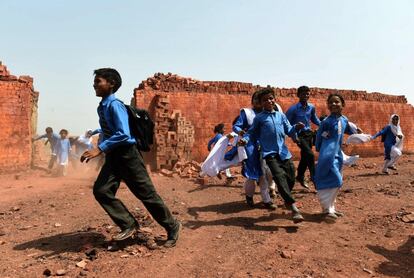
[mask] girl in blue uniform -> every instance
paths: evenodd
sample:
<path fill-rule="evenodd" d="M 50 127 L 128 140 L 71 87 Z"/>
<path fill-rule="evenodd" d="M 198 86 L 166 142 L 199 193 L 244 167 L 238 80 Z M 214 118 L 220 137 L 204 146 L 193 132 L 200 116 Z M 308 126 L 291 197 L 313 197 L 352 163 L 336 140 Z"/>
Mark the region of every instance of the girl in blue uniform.
<path fill-rule="evenodd" d="M 208 151 L 211 151 L 214 146 L 224 135 L 223 135 L 225 131 L 224 128 L 224 123 L 220 123 L 215 126 L 214 129 L 215 136 L 208 142 L 208 147 L 207 145 Z M 228 179 L 232 179 L 233 177 L 231 174 L 230 170 L 229 168 L 225 170 L 225 174 Z M 221 176 L 219 173 L 218 177 L 221 178 Z"/>
<path fill-rule="evenodd" d="M 247 158 L 243 163 L 242 173 L 246 180 L 244 184 L 244 188 L 246 197 L 246 202 L 250 207 L 254 206 L 253 196 L 255 192 L 256 183 L 259 183 L 262 200 L 266 208 L 270 210 L 274 210 L 277 208 L 273 203 L 269 193 L 269 183 L 264 169 L 263 160 L 260 155 L 259 148 L 258 150 L 259 143 L 256 141 L 250 140 L 245 147 Z M 245 108 L 241 109 L 240 114 L 233 124 L 233 131 L 237 133 L 242 137 L 251 126 L 256 115 L 262 111 L 262 107 L 256 96 L 258 94 L 254 93 L 251 100 L 252 108 Z"/>
<path fill-rule="evenodd" d="M 383 138 L 384 146 L 384 151 L 385 161 L 384 166 L 382 172 L 385 174 L 389 174 L 388 169 L 396 170 L 395 163 L 401 155 L 403 138 L 403 134 L 400 125 L 400 117 L 396 114 L 391 115 L 389 124 L 371 138 L 374 139 L 380 136 Z"/>
<path fill-rule="evenodd" d="M 342 110 L 345 105 L 345 102 L 342 96 L 338 94 L 330 94 L 327 100 L 327 104 L 331 114 L 322 121 L 317 132 L 315 145 L 316 149 L 319 152 L 319 156 L 315 172 L 315 183 L 319 200 L 327 221 L 335 221 L 340 216 L 344 215 L 335 209 L 335 203 L 336 197 L 343 182 L 342 173 L 343 157 L 341 147 L 344 133 L 350 134 L 354 133 L 348 123 L 348 119 L 342 115 Z"/>

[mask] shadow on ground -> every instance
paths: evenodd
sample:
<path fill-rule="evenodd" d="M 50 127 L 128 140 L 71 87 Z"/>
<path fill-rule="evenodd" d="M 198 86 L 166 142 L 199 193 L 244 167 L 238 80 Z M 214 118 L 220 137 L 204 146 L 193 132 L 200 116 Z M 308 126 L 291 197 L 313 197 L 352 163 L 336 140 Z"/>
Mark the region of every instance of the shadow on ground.
<path fill-rule="evenodd" d="M 409 278 L 414 277 L 414 236 L 410 236 L 408 240 L 395 250 L 390 250 L 378 245 L 366 245 L 370 250 L 384 257 L 389 261 L 383 262 L 376 268 L 376 272 L 389 276 L 405 278 Z"/>
<path fill-rule="evenodd" d="M 75 253 L 79 252 L 84 251 L 89 248 L 99 247 L 103 247 L 107 244 L 103 235 L 99 233 L 95 232 L 75 232 L 71 233 L 65 233 L 37 239 L 20 244 L 17 245 L 12 249 L 17 250 L 35 249 L 47 252 L 47 253 L 41 255 L 48 257 L 61 254 L 67 252 Z"/>

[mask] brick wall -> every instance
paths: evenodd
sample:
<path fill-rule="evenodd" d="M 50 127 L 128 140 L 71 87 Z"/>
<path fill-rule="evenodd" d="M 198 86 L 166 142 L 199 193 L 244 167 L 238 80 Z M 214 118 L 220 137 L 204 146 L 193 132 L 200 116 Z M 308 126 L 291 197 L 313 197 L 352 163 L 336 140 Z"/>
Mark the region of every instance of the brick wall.
<path fill-rule="evenodd" d="M 33 79 L 28 76 L 22 76 L 18 77 L 11 75 L 5 66 L 0 63 L 0 154 L 0 173 L 15 171 L 25 170 L 30 167 L 32 158 L 32 145 L 31 141 L 32 135 L 35 131 L 37 119 L 37 107 L 38 93 L 33 90 Z"/>
<path fill-rule="evenodd" d="M 133 103 L 140 107 L 153 111 L 155 95 L 169 95 L 171 109 L 180 109 L 184 116 L 193 123 L 195 130 L 195 141 L 192 152 L 194 159 L 201 161 L 208 155 L 207 142 L 214 136 L 213 129 L 216 124 L 221 122 L 225 123 L 226 131 L 230 131 L 232 122 L 239 113 L 240 108 L 250 107 L 251 94 L 261 87 L 249 83 L 233 82 L 201 81 L 170 74 L 162 74 L 158 73 L 144 81 L 134 91 Z M 316 105 L 318 115 L 327 114 L 326 99 L 329 93 L 336 92 L 341 93 L 346 100 L 345 115 L 363 129 L 365 133 L 373 134 L 378 131 L 388 123 L 389 117 L 393 112 L 401 115 L 401 125 L 405 135 L 404 152 L 414 152 L 414 124 L 412 120 L 414 116 L 414 107 L 408 104 L 405 96 L 395 96 L 378 93 L 368 93 L 364 91 L 311 88 L 311 97 L 310 102 Z M 363 156 L 375 156 L 383 153 L 383 147 L 379 138 L 373 142 L 360 146 L 353 146 L 346 149 L 346 153 L 357 153 Z M 296 89 L 274 88 L 277 96 L 277 100 L 285 112 L 293 103 L 297 102 Z M 294 155 L 298 156 L 298 148 L 288 139 L 290 149 Z"/>

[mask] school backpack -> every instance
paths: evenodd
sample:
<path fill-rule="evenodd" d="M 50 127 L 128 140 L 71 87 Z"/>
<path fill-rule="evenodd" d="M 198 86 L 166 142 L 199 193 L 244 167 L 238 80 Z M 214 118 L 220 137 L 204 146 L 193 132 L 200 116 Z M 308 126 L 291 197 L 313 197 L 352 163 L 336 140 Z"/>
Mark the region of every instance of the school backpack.
<path fill-rule="evenodd" d="M 147 110 L 137 108 L 133 106 L 125 104 L 128 114 L 128 119 L 131 135 L 135 138 L 137 142 L 137 146 L 138 150 L 146 152 L 150 151 L 150 147 L 153 143 L 154 131 L 154 127 L 155 125 L 150 116 Z"/>
<path fill-rule="evenodd" d="M 146 152 L 149 152 L 152 144 L 153 144 L 154 130 L 155 125 L 149 114 L 147 110 L 137 108 L 133 106 L 125 104 L 120 99 L 115 99 L 123 103 L 126 108 L 128 115 L 128 121 L 131 135 L 135 138 L 138 150 Z"/>

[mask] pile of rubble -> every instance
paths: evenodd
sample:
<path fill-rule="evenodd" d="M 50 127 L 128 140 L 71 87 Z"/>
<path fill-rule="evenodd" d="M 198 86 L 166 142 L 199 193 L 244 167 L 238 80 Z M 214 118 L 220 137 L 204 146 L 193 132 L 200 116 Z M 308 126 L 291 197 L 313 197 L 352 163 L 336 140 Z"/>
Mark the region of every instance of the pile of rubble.
<path fill-rule="evenodd" d="M 158 95 L 155 104 L 155 115 L 154 119 L 155 123 L 155 149 L 156 169 L 164 169 L 171 170 L 175 164 L 176 165 L 179 160 L 191 160 L 191 152 L 194 142 L 194 127 L 190 121 L 183 116 L 180 110 L 171 110 L 168 96 L 162 96 Z"/>
<path fill-rule="evenodd" d="M 180 160 L 176 162 L 171 170 L 166 169 L 162 169 L 160 170 L 160 174 L 169 177 L 192 178 L 196 178 L 199 177 L 199 174 L 201 170 L 201 164 L 196 161 L 190 161 Z"/>

